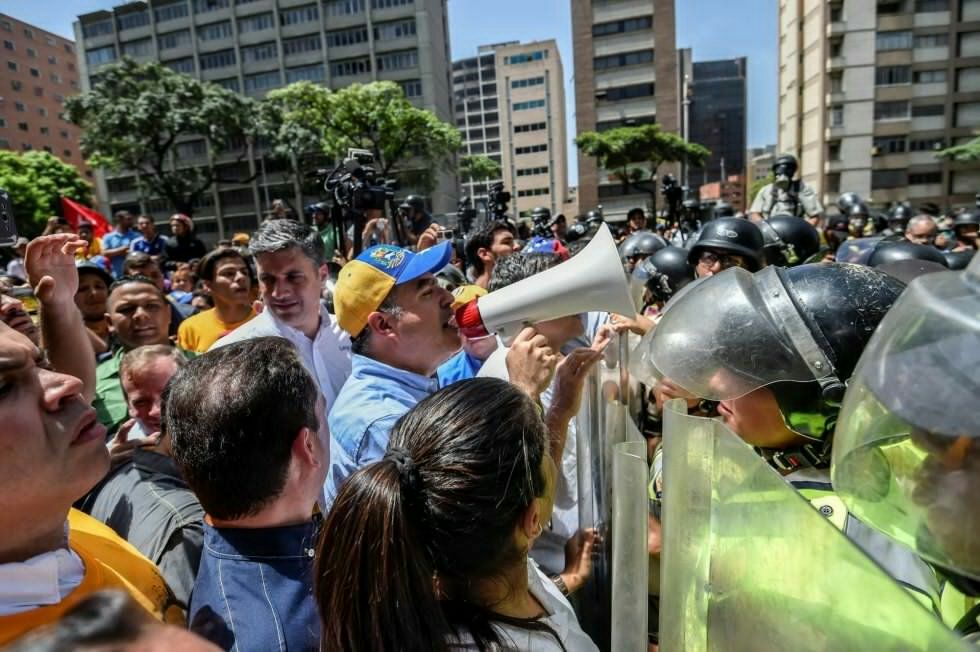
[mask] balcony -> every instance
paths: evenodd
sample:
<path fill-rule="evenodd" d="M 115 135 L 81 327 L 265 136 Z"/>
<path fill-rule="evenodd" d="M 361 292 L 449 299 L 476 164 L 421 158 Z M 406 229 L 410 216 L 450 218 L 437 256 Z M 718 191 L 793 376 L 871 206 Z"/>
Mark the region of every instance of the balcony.
<path fill-rule="evenodd" d="M 828 66 L 828 72 L 832 72 L 843 71 L 847 65 L 846 61 L 846 57 L 842 55 L 834 56 L 829 58 L 827 68 Z"/>
<path fill-rule="evenodd" d="M 923 48 L 917 48 L 913 50 L 913 63 L 919 63 L 929 62 L 946 61 L 949 57 L 949 46 L 941 46 L 943 47 Z"/>
<path fill-rule="evenodd" d="M 913 23 L 914 27 L 927 27 L 946 26 L 950 24 L 951 20 L 951 13 L 948 11 L 936 11 L 938 12 L 918 13 L 914 14 Z"/>
<path fill-rule="evenodd" d="M 827 37 L 829 38 L 842 37 L 847 31 L 847 24 L 843 21 L 836 21 L 828 24 L 827 29 Z"/>

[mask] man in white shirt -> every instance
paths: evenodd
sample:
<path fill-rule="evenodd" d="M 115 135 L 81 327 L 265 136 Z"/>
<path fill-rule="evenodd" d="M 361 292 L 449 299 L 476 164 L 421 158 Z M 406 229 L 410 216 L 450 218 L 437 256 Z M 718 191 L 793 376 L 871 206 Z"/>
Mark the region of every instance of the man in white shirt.
<path fill-rule="evenodd" d="M 249 249 L 255 257 L 264 310 L 255 318 L 216 342 L 212 349 L 231 343 L 264 336 L 278 336 L 290 340 L 296 347 L 304 364 L 316 381 L 329 409 L 333 405 L 337 394 L 351 372 L 351 348 L 349 335 L 341 329 L 334 316 L 329 314 L 320 301 L 322 285 L 327 273 L 323 242 L 315 228 L 293 220 L 275 219 L 264 222 L 250 240 Z"/>

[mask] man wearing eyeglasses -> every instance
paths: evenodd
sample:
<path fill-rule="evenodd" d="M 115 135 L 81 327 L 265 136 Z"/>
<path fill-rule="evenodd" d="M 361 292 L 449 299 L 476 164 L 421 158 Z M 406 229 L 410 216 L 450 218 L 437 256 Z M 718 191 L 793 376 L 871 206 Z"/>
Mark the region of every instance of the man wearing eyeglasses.
<path fill-rule="evenodd" d="M 691 249 L 688 258 L 689 262 L 695 269 L 698 278 L 714 275 L 731 267 L 741 267 L 751 272 L 755 272 L 765 266 L 763 235 L 758 227 L 748 220 L 731 217 L 724 217 L 708 222 L 703 228 L 697 241 Z"/>

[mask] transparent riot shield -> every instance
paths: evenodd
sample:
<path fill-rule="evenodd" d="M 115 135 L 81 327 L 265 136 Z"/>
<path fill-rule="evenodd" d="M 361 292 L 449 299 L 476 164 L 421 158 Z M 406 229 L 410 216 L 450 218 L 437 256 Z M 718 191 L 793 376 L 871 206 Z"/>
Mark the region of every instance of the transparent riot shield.
<path fill-rule="evenodd" d="M 660 627 L 660 650 L 694 652 L 713 650 L 963 650 L 958 639 L 812 507 L 750 448 L 719 421 L 687 416 L 683 401 L 673 400 L 665 405 L 663 537 Z"/>
<path fill-rule="evenodd" d="M 648 500 L 646 490 L 648 474 L 646 441 L 631 440 L 614 446 L 613 468 L 612 565 L 611 590 L 611 650 L 643 652 L 648 646 L 647 622 L 648 612 L 648 569 L 647 524 Z"/>

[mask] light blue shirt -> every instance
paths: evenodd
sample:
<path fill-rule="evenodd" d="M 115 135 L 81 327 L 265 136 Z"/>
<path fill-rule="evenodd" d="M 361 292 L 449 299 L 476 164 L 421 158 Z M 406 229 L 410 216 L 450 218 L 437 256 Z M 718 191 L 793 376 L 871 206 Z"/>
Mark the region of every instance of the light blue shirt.
<path fill-rule="evenodd" d="M 123 233 L 113 230 L 102 237 L 103 252 L 108 249 L 113 249 L 125 246 L 129 247 L 133 242 L 142 237 L 138 231 L 133 230 Z M 118 278 L 122 276 L 123 268 L 126 255 L 121 255 L 110 259 L 112 264 L 114 277 Z"/>
<path fill-rule="evenodd" d="M 330 448 L 330 466 L 325 488 L 327 509 L 332 504 L 342 483 L 357 470 L 383 457 L 389 441 L 389 434 L 396 421 L 418 403 L 438 389 L 437 377 L 428 377 L 393 367 L 356 353 L 352 358 L 352 371 L 331 408 L 327 419 L 331 435 Z"/>

